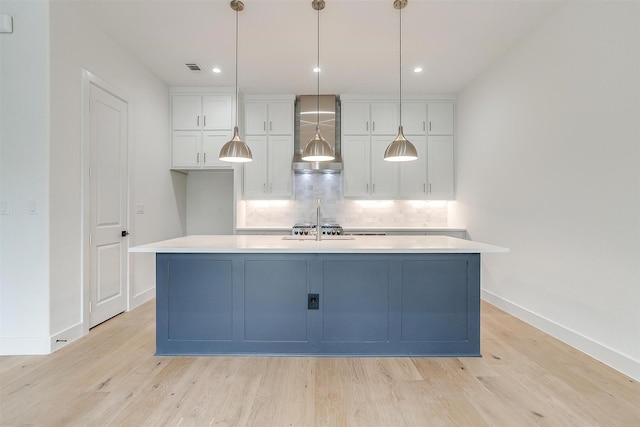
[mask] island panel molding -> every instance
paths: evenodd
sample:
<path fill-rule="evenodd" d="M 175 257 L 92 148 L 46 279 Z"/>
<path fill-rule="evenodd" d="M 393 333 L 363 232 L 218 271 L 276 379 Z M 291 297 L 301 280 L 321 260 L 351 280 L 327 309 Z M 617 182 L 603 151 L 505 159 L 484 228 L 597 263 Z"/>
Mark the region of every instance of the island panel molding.
<path fill-rule="evenodd" d="M 480 356 L 480 254 L 462 254 L 220 254 L 158 253 L 156 257 L 157 299 L 156 355 L 215 355 L 255 354 L 376 356 Z M 307 294 L 319 295 L 319 310 L 307 309 Z"/>

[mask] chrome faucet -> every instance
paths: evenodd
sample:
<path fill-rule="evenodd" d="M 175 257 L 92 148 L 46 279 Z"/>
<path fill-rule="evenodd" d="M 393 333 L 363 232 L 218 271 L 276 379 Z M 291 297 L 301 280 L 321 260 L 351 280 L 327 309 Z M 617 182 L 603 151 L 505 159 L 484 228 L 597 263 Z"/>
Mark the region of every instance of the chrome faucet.
<path fill-rule="evenodd" d="M 316 229 L 316 241 L 320 241 L 321 239 L 321 225 L 320 221 L 321 217 L 321 199 L 317 197 L 317 208 Z"/>

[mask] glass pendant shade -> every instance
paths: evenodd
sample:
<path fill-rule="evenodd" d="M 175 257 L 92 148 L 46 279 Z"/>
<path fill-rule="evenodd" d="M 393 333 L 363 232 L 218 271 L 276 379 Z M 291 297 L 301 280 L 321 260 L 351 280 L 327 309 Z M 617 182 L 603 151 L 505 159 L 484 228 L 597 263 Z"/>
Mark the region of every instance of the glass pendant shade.
<path fill-rule="evenodd" d="M 416 148 L 404 135 L 402 126 L 399 126 L 398 135 L 385 151 L 384 158 L 385 161 L 398 162 L 402 162 L 416 160 L 418 157 Z"/>
<path fill-rule="evenodd" d="M 309 142 L 305 148 L 302 156 L 302 160 L 307 161 L 329 161 L 334 160 L 333 150 L 329 143 L 321 136 L 320 132 L 319 127 L 317 127 L 315 136 Z"/>
<path fill-rule="evenodd" d="M 240 139 L 237 126 L 235 126 L 233 136 L 231 140 L 224 144 L 220 151 L 219 160 L 230 162 L 249 162 L 253 160 L 251 151 L 247 144 Z"/>

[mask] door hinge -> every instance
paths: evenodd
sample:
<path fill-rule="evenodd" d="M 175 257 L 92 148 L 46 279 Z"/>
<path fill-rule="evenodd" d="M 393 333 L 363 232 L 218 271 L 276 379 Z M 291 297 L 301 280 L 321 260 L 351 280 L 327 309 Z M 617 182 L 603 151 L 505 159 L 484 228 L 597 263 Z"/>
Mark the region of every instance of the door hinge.
<path fill-rule="evenodd" d="M 89 313 L 92 313 L 92 303 L 90 300 L 89 305 Z"/>
<path fill-rule="evenodd" d="M 92 236 L 90 233 L 89 238 L 89 243 L 91 247 L 92 244 Z"/>

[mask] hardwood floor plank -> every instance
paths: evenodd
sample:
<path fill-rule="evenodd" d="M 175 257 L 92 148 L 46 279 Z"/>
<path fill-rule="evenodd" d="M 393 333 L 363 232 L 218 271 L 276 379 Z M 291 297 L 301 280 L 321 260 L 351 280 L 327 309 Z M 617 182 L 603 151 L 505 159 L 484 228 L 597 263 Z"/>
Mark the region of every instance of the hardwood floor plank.
<path fill-rule="evenodd" d="M 528 426 L 549 425 L 626 427 L 640 425 L 640 384 L 486 303 L 482 304 L 482 358 L 381 358 L 233 357 L 221 356 L 181 357 L 155 356 L 155 305 L 152 301 L 129 313 L 125 313 L 92 329 L 88 335 L 48 356 L 8 356 L 0 358 L 0 425 L 5 426 L 244 426 L 475 426 Z"/>

